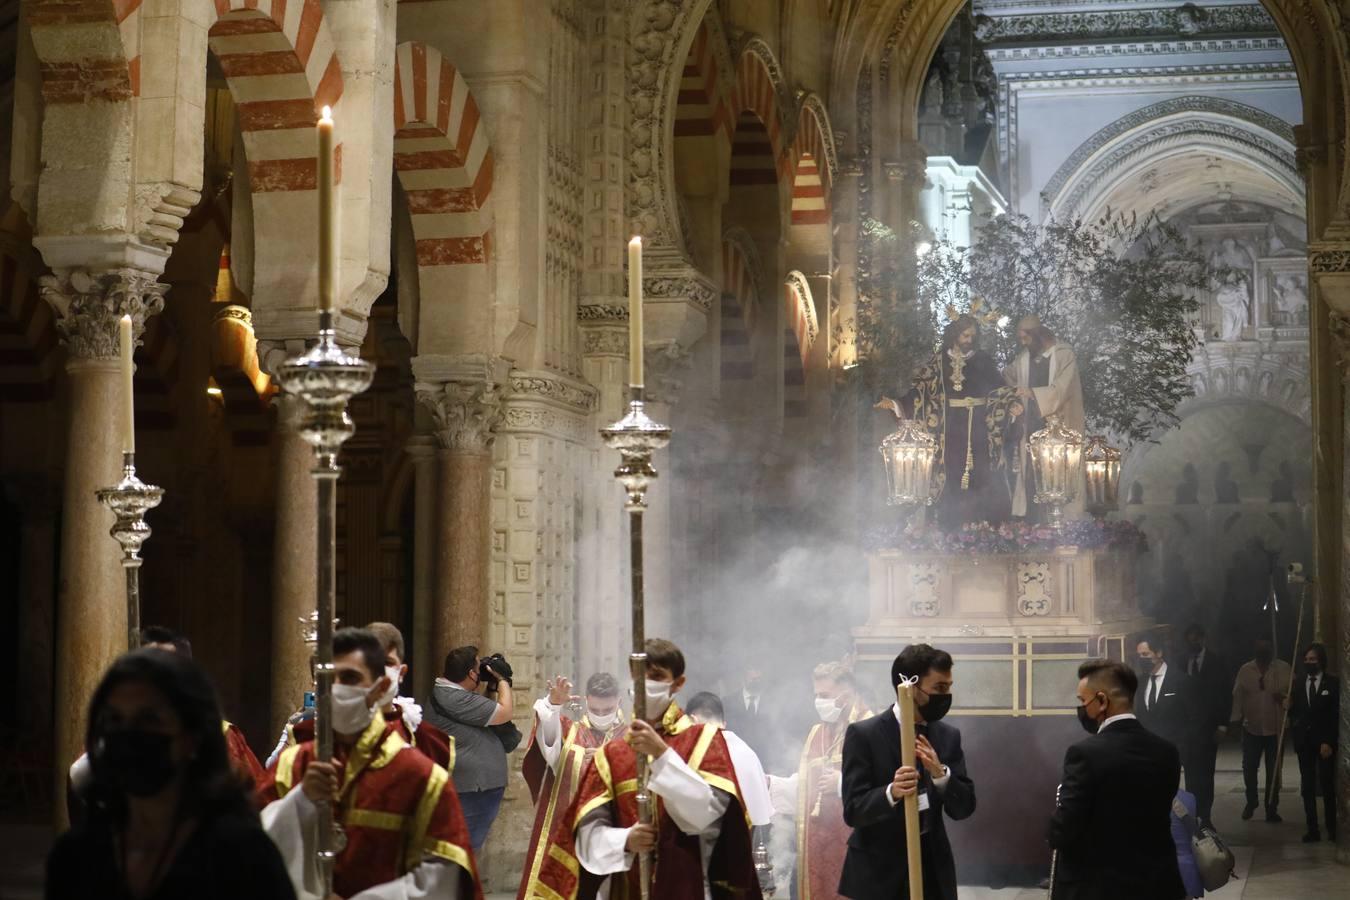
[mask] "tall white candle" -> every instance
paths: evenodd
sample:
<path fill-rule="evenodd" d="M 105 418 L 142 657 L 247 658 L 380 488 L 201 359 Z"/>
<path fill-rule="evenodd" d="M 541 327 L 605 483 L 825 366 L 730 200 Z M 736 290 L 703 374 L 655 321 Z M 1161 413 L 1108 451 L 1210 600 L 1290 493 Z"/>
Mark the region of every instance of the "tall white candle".
<path fill-rule="evenodd" d="M 331 310 L 334 305 L 335 263 L 334 168 L 333 120 L 330 107 L 324 106 L 317 127 L 317 176 L 319 237 L 318 260 L 319 267 L 318 282 L 320 309 Z"/>
<path fill-rule="evenodd" d="M 630 386 L 641 387 L 644 383 L 642 284 L 642 240 L 640 236 L 634 236 L 628 246 L 629 278 L 630 352 L 630 365 L 629 380 Z"/>
<path fill-rule="evenodd" d="M 125 453 L 135 453 L 134 401 L 133 375 L 134 371 L 133 355 L 134 349 L 132 318 L 125 315 L 119 321 L 120 355 L 123 395 L 123 448 Z"/>

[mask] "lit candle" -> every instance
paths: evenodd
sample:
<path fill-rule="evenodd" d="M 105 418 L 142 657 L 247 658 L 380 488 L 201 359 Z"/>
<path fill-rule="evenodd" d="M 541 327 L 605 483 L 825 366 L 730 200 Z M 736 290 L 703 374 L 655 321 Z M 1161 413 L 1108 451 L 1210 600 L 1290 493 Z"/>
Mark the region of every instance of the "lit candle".
<path fill-rule="evenodd" d="M 123 452 L 130 454 L 135 452 L 134 403 L 133 376 L 134 372 L 133 355 L 134 351 L 133 324 L 130 316 L 124 315 L 119 321 L 120 357 L 123 391 Z"/>
<path fill-rule="evenodd" d="M 330 107 L 324 106 L 317 127 L 318 144 L 317 163 L 318 214 L 319 234 L 318 262 L 319 266 L 318 281 L 320 309 L 329 311 L 334 307 L 335 255 L 334 191 L 334 168 L 333 121 Z"/>
<path fill-rule="evenodd" d="M 629 380 L 630 386 L 641 387 L 644 383 L 642 292 L 642 240 L 640 236 L 634 236 L 628 246 L 629 276 L 630 352 L 630 369 Z"/>

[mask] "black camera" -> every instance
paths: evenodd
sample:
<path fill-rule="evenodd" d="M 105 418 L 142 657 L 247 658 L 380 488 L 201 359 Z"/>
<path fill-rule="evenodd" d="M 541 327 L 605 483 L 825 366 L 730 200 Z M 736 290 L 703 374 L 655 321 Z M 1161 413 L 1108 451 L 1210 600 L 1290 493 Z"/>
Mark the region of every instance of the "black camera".
<path fill-rule="evenodd" d="M 502 654 L 497 653 L 481 658 L 479 672 L 480 681 L 495 689 L 498 684 L 498 676 L 512 686 L 513 670 Z"/>

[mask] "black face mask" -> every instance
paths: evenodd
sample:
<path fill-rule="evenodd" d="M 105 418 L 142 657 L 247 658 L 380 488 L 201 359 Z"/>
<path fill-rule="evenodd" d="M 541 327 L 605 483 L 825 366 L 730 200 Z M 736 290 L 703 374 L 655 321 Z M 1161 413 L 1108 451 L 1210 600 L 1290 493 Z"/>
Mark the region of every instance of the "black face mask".
<path fill-rule="evenodd" d="M 1307 675 L 1312 676 L 1317 676 L 1320 672 L 1320 664 L 1305 664 L 1304 668 Z"/>
<path fill-rule="evenodd" d="M 109 786 L 135 797 L 150 797 L 162 791 L 175 775 L 176 768 L 170 756 L 171 739 L 168 735 L 132 729 L 110 731 L 102 737 L 99 750 L 96 771 L 107 780 Z"/>
<path fill-rule="evenodd" d="M 1154 668 L 1154 660 L 1150 659 L 1137 658 L 1135 662 L 1135 668 L 1138 673 L 1145 676 L 1151 676 Z"/>
<path fill-rule="evenodd" d="M 1263 651 L 1255 653 L 1255 658 L 1258 663 L 1262 665 L 1269 665 L 1273 660 L 1273 652 L 1267 651 Z"/>
<path fill-rule="evenodd" d="M 951 708 L 953 698 L 952 694 L 934 694 L 928 695 L 928 702 L 920 707 L 925 723 L 932 723 L 938 721 L 947 715 Z"/>
<path fill-rule="evenodd" d="M 1076 712 L 1080 725 L 1090 734 L 1096 734 L 1100 730 L 1101 724 L 1095 718 L 1091 717 L 1087 710 L 1088 705 L 1097 699 L 1095 695 L 1089 701 L 1076 707 Z"/>

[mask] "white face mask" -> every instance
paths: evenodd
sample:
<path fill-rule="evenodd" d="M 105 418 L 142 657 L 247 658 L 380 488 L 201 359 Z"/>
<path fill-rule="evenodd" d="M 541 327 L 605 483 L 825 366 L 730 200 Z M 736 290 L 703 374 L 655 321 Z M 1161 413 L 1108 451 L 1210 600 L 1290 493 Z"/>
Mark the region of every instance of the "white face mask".
<path fill-rule="evenodd" d="M 398 693 L 400 682 L 400 674 L 401 666 L 386 666 L 385 670 L 385 674 L 390 680 L 390 686 L 383 695 L 379 698 L 375 704 L 376 708 L 383 709 L 393 702 Z"/>
<path fill-rule="evenodd" d="M 607 714 L 598 714 L 588 710 L 587 713 L 587 718 L 591 726 L 597 729 L 605 730 L 612 726 L 618 719 L 618 709 Z"/>
<path fill-rule="evenodd" d="M 814 701 L 817 713 L 822 722 L 829 724 L 837 722 L 842 714 L 843 708 L 837 705 L 835 699 L 816 698 Z"/>
<path fill-rule="evenodd" d="M 663 714 L 671 701 L 671 684 L 646 679 L 644 684 L 647 703 L 647 715 L 651 718 L 656 718 Z"/>
<path fill-rule="evenodd" d="M 333 731 L 343 735 L 359 735 L 368 727 L 373 717 L 373 710 L 366 702 L 367 688 L 352 685 L 336 684 L 332 688 L 331 700 Z"/>

